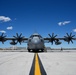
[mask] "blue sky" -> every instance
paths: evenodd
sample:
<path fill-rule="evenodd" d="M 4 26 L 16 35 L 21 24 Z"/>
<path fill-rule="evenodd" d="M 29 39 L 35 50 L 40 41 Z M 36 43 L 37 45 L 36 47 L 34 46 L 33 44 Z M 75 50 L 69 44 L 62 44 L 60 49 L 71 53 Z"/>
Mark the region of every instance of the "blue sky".
<path fill-rule="evenodd" d="M 43 36 L 44 37 L 49 37 L 48 34 L 48 33 L 52 34 L 53 32 L 59 36 L 56 37 L 62 37 L 67 34 L 66 33 L 66 32 L 70 33 L 71 32 L 76 35 L 76 0 L 0 0 L 0 35 L 1 33 L 2 32 L 6 32 L 7 37 L 11 37 L 17 33 L 18 31 L 19 35 L 21 33 L 23 33 L 23 36 L 28 37 L 35 32 L 37 32 Z M 72 43 L 71 45 L 71 42 L 68 46 L 67 42 L 62 41 L 62 44 L 58 46 L 54 45 L 51 45 L 51 43 L 47 44 L 46 45 L 46 46 L 55 47 L 75 47 L 76 45 L 75 40 L 73 45 Z M 2 47 L 7 47 L 12 46 L 8 43 L 10 42 L 8 41 L 3 45 L 1 42 L 0 45 Z M 25 44 L 19 45 L 19 44 L 16 46 L 28 46 Z"/>

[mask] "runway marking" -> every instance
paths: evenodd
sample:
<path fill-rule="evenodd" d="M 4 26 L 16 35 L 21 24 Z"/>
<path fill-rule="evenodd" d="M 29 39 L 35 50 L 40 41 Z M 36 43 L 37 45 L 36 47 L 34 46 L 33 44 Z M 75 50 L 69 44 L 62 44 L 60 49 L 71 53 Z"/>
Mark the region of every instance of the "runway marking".
<path fill-rule="evenodd" d="M 35 59 L 35 70 L 34 75 L 41 75 L 40 67 L 38 58 L 38 54 L 36 54 Z"/>
<path fill-rule="evenodd" d="M 35 52 L 34 57 L 31 69 L 29 75 L 47 75 L 44 69 L 40 59 L 37 52 L 36 54 Z"/>

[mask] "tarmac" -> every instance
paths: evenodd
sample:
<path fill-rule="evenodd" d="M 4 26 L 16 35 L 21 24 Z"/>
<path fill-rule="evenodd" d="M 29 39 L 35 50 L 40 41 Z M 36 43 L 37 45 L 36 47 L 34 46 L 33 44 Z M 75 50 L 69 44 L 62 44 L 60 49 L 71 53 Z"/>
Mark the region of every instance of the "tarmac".
<path fill-rule="evenodd" d="M 38 58 L 41 59 L 38 61 L 41 61 L 43 67 L 46 73 L 45 75 L 76 75 L 76 51 L 72 51 L 72 50 L 70 51 L 57 51 L 49 52 L 37 53 L 38 54 Z M 30 75 L 31 69 L 33 69 L 32 67 L 33 63 L 36 53 L 34 53 L 30 52 L 31 53 L 24 51 L 26 52 L 15 52 L 17 51 L 13 52 L 15 51 L 11 52 L 10 51 L 4 52 L 0 51 L 0 75 Z M 43 75 L 42 72 L 41 75 Z"/>

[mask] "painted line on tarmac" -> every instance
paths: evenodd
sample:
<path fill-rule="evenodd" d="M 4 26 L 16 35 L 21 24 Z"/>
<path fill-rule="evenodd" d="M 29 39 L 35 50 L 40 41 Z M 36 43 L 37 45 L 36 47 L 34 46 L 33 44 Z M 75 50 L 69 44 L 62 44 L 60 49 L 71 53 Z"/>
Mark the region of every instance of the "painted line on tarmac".
<path fill-rule="evenodd" d="M 39 63 L 38 54 L 36 54 L 35 59 L 35 64 L 34 75 L 41 75 L 40 64 Z"/>
<path fill-rule="evenodd" d="M 41 61 L 38 55 L 38 53 L 35 53 L 32 65 L 30 72 L 30 74 L 28 75 L 47 75 L 45 71 Z"/>

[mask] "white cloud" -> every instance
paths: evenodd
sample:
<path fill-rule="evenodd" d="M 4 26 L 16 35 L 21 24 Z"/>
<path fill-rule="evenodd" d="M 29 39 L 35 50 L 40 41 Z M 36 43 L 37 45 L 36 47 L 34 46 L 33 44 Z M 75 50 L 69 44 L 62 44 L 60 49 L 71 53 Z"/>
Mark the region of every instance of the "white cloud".
<path fill-rule="evenodd" d="M 11 26 L 6 28 L 8 29 L 6 30 L 12 30 L 14 28 Z"/>
<path fill-rule="evenodd" d="M 72 21 L 64 21 L 63 24 L 64 25 L 68 24 Z"/>
<path fill-rule="evenodd" d="M 76 32 L 76 29 L 73 29 L 73 32 Z"/>
<path fill-rule="evenodd" d="M 11 18 L 3 16 L 0 16 L 0 21 L 2 22 L 6 22 L 11 21 Z"/>
<path fill-rule="evenodd" d="M 58 25 L 60 26 L 64 23 L 61 22 L 59 22 Z"/>
<path fill-rule="evenodd" d="M 2 30 L 0 30 L 1 33 L 6 33 L 6 31 Z"/>
<path fill-rule="evenodd" d="M 70 23 L 72 21 L 65 21 L 63 22 L 59 22 L 58 25 L 61 26 L 65 25 Z"/>

